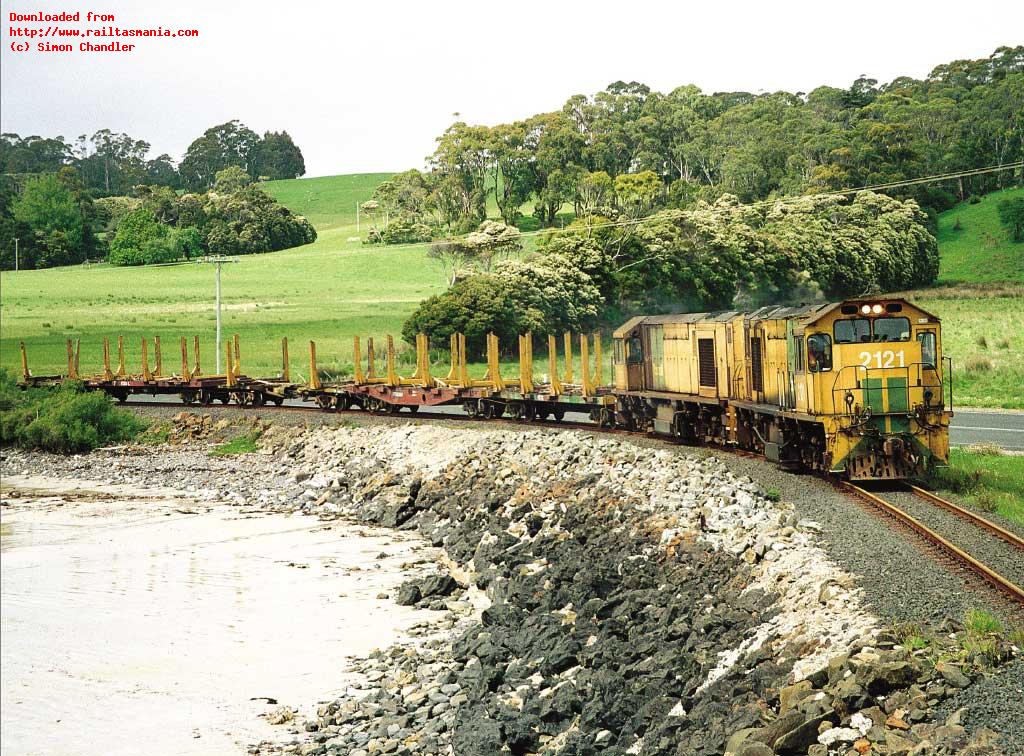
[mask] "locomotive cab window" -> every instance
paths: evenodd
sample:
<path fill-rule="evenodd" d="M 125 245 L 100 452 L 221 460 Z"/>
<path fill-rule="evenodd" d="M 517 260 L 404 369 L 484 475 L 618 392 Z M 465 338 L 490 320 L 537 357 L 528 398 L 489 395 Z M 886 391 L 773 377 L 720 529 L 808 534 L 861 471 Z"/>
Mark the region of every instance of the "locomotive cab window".
<path fill-rule="evenodd" d="M 643 353 L 642 342 L 640 336 L 636 335 L 628 339 L 627 348 L 627 358 L 626 360 L 628 364 L 638 364 L 643 362 Z"/>
<path fill-rule="evenodd" d="M 873 341 L 878 342 L 889 342 L 910 341 L 910 323 L 908 318 L 904 317 L 885 317 L 876 319 L 873 321 Z"/>
<path fill-rule="evenodd" d="M 921 343 L 922 355 L 922 363 L 926 366 L 934 369 L 936 366 L 936 335 L 934 331 L 922 331 L 917 334 L 917 340 Z"/>
<path fill-rule="evenodd" d="M 820 333 L 818 334 L 813 334 L 807 337 L 807 359 L 810 372 L 820 372 L 832 370 L 832 339 L 826 334 Z"/>
<path fill-rule="evenodd" d="M 869 342 L 871 337 L 870 334 L 870 324 L 867 319 L 859 318 L 857 319 L 846 319 L 836 320 L 834 324 L 834 336 L 836 344 Z"/>

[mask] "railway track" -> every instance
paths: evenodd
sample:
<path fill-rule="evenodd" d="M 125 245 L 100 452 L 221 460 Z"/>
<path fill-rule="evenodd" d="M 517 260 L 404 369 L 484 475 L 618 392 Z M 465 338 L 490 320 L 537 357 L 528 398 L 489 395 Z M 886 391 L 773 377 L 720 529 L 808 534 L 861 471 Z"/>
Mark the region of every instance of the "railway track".
<path fill-rule="evenodd" d="M 839 481 L 839 487 L 878 510 L 904 527 L 914 532 L 923 540 L 939 550 L 941 554 L 959 563 L 994 587 L 1020 607 L 1024 607 L 1024 589 L 953 542 L 902 508 L 874 492 L 845 481 Z M 1024 553 L 1024 539 L 982 517 L 917 486 L 910 486 L 909 490 L 920 498 L 955 514 L 958 519 L 996 535 Z"/>
<path fill-rule="evenodd" d="M 843 491 L 909 530 L 951 560 L 965 567 L 1011 600 L 1019 607 L 1024 607 L 1024 589 L 954 543 L 897 505 L 862 487 L 851 483 L 832 480 Z M 418 420 L 479 423 L 484 422 L 505 424 L 520 427 L 528 425 L 569 430 L 578 430 L 608 434 L 648 437 L 646 432 L 604 427 L 593 421 L 549 420 L 526 421 L 507 417 L 491 418 L 484 420 L 457 413 L 425 412 L 407 413 L 370 412 L 364 409 L 325 409 L 315 406 L 284 405 L 280 406 L 265 405 L 255 409 L 261 412 L 302 412 L 401 418 Z M 1024 539 L 979 515 L 918 486 L 908 485 L 906 490 L 917 497 L 953 514 L 959 519 L 997 537 L 1024 554 Z M 126 406 L 144 407 L 175 406 L 169 402 L 137 402 L 127 401 Z M 721 448 L 746 458 L 764 459 L 759 455 L 740 450 Z M 683 441 L 658 436 L 657 439 L 676 445 L 685 445 Z M 226 408 L 246 410 L 250 408 L 233 405 L 222 405 Z"/>

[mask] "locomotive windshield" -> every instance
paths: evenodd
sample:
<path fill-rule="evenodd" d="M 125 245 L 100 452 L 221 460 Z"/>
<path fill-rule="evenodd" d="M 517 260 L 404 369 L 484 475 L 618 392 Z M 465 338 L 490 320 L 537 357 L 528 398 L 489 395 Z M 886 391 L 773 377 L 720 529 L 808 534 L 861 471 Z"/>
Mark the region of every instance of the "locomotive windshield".
<path fill-rule="evenodd" d="M 866 319 L 860 318 L 858 319 L 845 319 L 835 321 L 834 328 L 835 343 L 853 343 L 866 342 L 870 341 L 870 322 Z"/>
<path fill-rule="evenodd" d="M 874 320 L 873 327 L 874 336 L 873 341 L 878 342 L 907 341 L 910 339 L 910 323 L 908 318 L 902 317 L 887 317 Z"/>

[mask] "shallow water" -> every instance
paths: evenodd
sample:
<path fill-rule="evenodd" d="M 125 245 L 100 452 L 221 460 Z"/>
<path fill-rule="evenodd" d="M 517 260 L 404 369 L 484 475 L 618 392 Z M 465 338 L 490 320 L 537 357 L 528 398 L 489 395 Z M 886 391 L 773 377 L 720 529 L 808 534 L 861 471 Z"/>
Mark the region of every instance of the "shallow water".
<path fill-rule="evenodd" d="M 430 554 L 414 541 L 338 523 L 328 526 L 303 516 L 247 514 L 228 505 L 203 506 L 164 492 L 143 495 L 118 489 L 93 499 L 72 492 L 51 496 L 35 490 L 18 498 L 6 497 L 2 511 L 2 569 L 0 569 L 2 695 L 0 694 L 0 749 L 6 754 L 161 754 L 244 752 L 245 745 L 266 739 L 289 740 L 288 726 L 270 726 L 259 715 L 277 708 L 253 697 L 270 697 L 311 714 L 317 702 L 340 692 L 353 680 L 343 672 L 347 655 L 362 655 L 398 640 L 409 626 L 424 618 L 413 610 L 376 597 L 404 579 L 400 564 Z"/>

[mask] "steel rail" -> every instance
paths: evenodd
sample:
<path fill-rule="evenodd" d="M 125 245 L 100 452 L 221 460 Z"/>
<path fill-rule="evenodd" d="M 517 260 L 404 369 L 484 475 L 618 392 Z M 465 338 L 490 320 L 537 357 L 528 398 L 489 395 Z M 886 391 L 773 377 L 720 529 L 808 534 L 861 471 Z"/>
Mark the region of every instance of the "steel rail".
<path fill-rule="evenodd" d="M 838 481 L 840 487 L 886 513 L 904 525 L 915 531 L 927 541 L 939 547 L 949 555 L 956 559 L 1017 602 L 1024 606 L 1024 590 L 997 572 L 975 558 L 897 506 L 862 488 L 846 481 Z"/>
<path fill-rule="evenodd" d="M 912 484 L 908 484 L 911 491 L 916 495 L 963 518 L 988 531 L 1020 550 L 1024 551 L 1024 538 L 969 510 L 940 497 L 932 492 Z"/>

